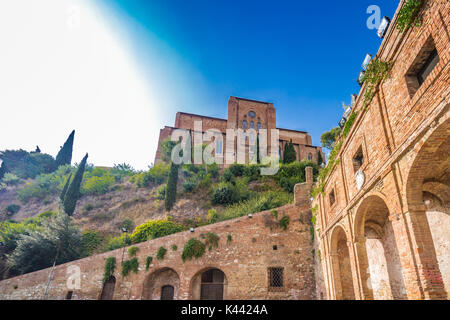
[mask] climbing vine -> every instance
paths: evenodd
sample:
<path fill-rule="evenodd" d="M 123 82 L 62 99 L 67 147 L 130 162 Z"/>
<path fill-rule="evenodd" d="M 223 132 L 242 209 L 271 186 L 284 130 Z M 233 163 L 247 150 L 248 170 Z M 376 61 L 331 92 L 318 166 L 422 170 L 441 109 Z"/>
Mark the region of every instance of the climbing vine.
<path fill-rule="evenodd" d="M 364 108 L 368 105 L 374 96 L 375 94 L 375 90 L 377 86 L 383 79 L 387 79 L 389 76 L 389 72 L 391 68 L 391 62 L 384 61 L 378 58 L 374 58 L 370 63 L 367 68 L 365 72 L 362 80 L 366 85 L 366 89 L 364 95 Z"/>
<path fill-rule="evenodd" d="M 403 6 L 399 12 L 397 20 L 396 27 L 401 33 L 409 29 L 413 25 L 417 26 L 421 26 L 421 20 L 418 14 L 423 3 L 423 0 L 408 0 Z"/>
<path fill-rule="evenodd" d="M 114 257 L 110 257 L 106 259 L 104 269 L 104 273 L 103 282 L 105 282 L 114 274 L 116 263 L 116 258 Z"/>
<path fill-rule="evenodd" d="M 157 252 L 157 256 L 156 256 L 158 260 L 163 260 L 167 251 L 167 249 L 163 247 L 160 247 Z"/>
<path fill-rule="evenodd" d="M 280 226 L 284 231 L 287 230 L 288 227 L 290 222 L 290 219 L 288 215 L 284 215 L 280 220 L 279 222 Z"/>
<path fill-rule="evenodd" d="M 139 248 L 134 246 L 133 246 L 128 249 L 128 253 L 130 257 L 134 257 L 139 250 Z"/>
<path fill-rule="evenodd" d="M 153 258 L 152 256 L 147 256 L 146 259 L 146 270 L 147 272 L 152 262 Z"/>
<path fill-rule="evenodd" d="M 197 239 L 193 238 L 191 238 L 186 244 L 181 255 L 183 262 L 187 259 L 188 260 L 192 260 L 190 259 L 195 258 L 197 259 L 201 257 L 205 253 L 206 247 L 204 243 Z"/>
<path fill-rule="evenodd" d="M 123 261 L 122 264 L 122 269 L 121 273 L 123 277 L 127 276 L 130 272 L 131 271 L 132 271 L 137 274 L 139 265 L 137 258 L 136 257 L 131 259 Z"/>
<path fill-rule="evenodd" d="M 218 246 L 219 239 L 220 239 L 218 235 L 214 233 L 210 232 L 203 234 L 200 236 L 205 239 L 205 246 L 209 248 L 208 249 L 210 252 L 213 248 L 217 248 Z"/>

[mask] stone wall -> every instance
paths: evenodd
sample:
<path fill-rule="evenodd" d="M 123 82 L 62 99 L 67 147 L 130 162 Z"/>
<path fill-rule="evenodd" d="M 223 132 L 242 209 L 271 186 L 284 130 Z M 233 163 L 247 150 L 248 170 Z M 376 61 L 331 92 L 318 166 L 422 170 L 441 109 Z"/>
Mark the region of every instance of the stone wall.
<path fill-rule="evenodd" d="M 315 288 L 314 265 L 310 228 L 311 216 L 309 208 L 312 171 L 308 168 L 308 182 L 296 186 L 295 203 L 276 209 L 278 218 L 274 217 L 273 210 L 256 213 L 251 218 L 247 216 L 197 228 L 193 232 L 187 231 L 134 245 L 139 248 L 137 255 L 139 263 L 139 270 L 137 274 L 132 272 L 126 277 L 120 276 L 122 258 L 128 259 L 128 248 L 115 250 L 57 266 L 48 293 L 48 299 L 64 299 L 69 291 L 73 291 L 72 299 L 97 299 L 101 296 L 105 259 L 109 257 L 116 257 L 117 265 L 114 273 L 115 281 L 113 299 L 160 299 L 162 286 L 171 285 L 174 289 L 174 299 L 200 299 L 201 281 L 201 274 L 211 268 L 219 269 L 225 274 L 224 285 L 224 299 L 316 299 Z M 42 299 L 51 268 L 4 280 L 0 282 L 0 299 Z M 202 258 L 182 261 L 181 254 L 187 241 L 194 237 L 201 240 L 201 234 L 212 232 L 220 236 L 218 248 L 206 251 Z M 269 271 L 272 267 L 283 268 L 283 287 L 269 287 Z M 72 290 L 66 285 L 72 283 L 72 276 L 78 267 L 81 273 L 79 289 Z M 290 222 L 286 231 L 282 230 L 279 221 L 284 215 L 289 216 Z M 158 260 L 155 255 L 160 247 L 166 248 L 167 252 L 164 260 Z M 145 271 L 145 263 L 148 256 L 153 256 L 152 264 Z M 177 251 L 171 250 L 173 245 L 177 245 Z"/>

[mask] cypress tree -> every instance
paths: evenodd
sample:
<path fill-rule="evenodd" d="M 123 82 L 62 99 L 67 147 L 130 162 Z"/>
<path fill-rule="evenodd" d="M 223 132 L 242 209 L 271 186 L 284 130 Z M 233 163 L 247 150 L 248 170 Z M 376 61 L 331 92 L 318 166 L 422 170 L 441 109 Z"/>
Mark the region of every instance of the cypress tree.
<path fill-rule="evenodd" d="M 176 200 L 176 196 L 178 179 L 178 173 L 179 165 L 177 165 L 173 163 L 170 164 L 170 169 L 165 195 L 165 208 L 168 212 L 172 209 L 174 204 Z"/>
<path fill-rule="evenodd" d="M 323 162 L 322 153 L 319 149 L 318 154 L 318 163 L 319 167 Z"/>
<path fill-rule="evenodd" d="M 296 161 L 296 153 L 291 139 L 290 142 L 286 144 L 284 150 L 284 154 L 283 163 L 287 163 L 286 164 Z"/>
<path fill-rule="evenodd" d="M 1 181 L 3 177 L 6 172 L 6 169 L 4 163 L 0 160 L 1 161 L 0 172 L 0 179 Z"/>
<path fill-rule="evenodd" d="M 60 195 L 60 200 L 63 201 L 69 185 L 70 184 L 71 176 L 72 178 L 72 174 L 71 172 L 66 182 Z"/>
<path fill-rule="evenodd" d="M 64 211 L 67 215 L 71 216 L 75 209 L 76 203 L 80 196 L 80 188 L 83 177 L 88 156 L 87 153 L 79 165 L 74 177 L 68 187 L 64 195 L 63 206 Z"/>
<path fill-rule="evenodd" d="M 259 134 L 257 134 L 256 146 L 257 150 L 256 149 L 257 163 L 259 164 L 261 160 L 260 157 L 260 151 L 259 138 Z"/>
<path fill-rule="evenodd" d="M 73 147 L 74 138 L 75 130 L 73 130 L 58 153 L 56 157 L 56 164 L 58 167 L 62 165 L 71 164 Z"/>

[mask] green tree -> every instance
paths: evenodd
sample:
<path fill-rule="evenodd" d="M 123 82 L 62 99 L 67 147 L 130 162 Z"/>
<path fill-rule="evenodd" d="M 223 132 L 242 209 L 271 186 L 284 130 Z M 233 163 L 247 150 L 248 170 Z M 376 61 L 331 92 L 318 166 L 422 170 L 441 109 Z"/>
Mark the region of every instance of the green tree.
<path fill-rule="evenodd" d="M 322 153 L 319 149 L 318 152 L 318 164 L 319 166 L 322 165 L 323 161 Z"/>
<path fill-rule="evenodd" d="M 59 264 L 74 260 L 82 257 L 82 244 L 81 235 L 78 229 L 69 216 L 62 212 L 45 222 L 42 230 L 30 231 L 30 233 L 20 235 L 17 241 L 17 246 L 13 252 L 7 255 L 7 262 L 13 271 L 13 273 L 23 274 L 48 267 L 52 265 L 55 258 L 57 255 L 56 263 Z"/>
<path fill-rule="evenodd" d="M 73 130 L 58 153 L 56 157 L 56 162 L 57 166 L 68 164 L 71 164 L 73 147 L 74 138 L 75 130 Z"/>
<path fill-rule="evenodd" d="M 87 153 L 79 165 L 77 171 L 74 176 L 70 184 L 67 189 L 67 191 L 64 196 L 63 205 L 63 210 L 67 215 L 72 216 L 75 209 L 76 203 L 80 196 L 80 188 L 83 177 L 88 156 Z"/>
<path fill-rule="evenodd" d="M 321 136 L 321 143 L 322 147 L 324 147 L 330 150 L 333 148 L 333 144 L 337 139 L 338 138 L 341 131 L 342 130 L 338 127 L 335 127 L 330 130 L 331 131 L 324 132 Z"/>
<path fill-rule="evenodd" d="M 285 143 L 284 152 L 283 163 L 291 163 L 295 161 L 296 161 L 296 153 L 291 139 L 290 142 L 286 144 Z"/>
<path fill-rule="evenodd" d="M 161 148 L 161 156 L 163 161 L 167 163 L 170 163 L 171 161 L 171 157 L 172 149 L 176 146 L 177 142 L 175 141 L 173 141 L 169 138 L 166 139 L 162 141 L 160 146 Z"/>
<path fill-rule="evenodd" d="M 179 165 L 172 163 L 171 162 L 170 167 L 169 174 L 166 191 L 165 196 L 165 208 L 168 212 L 172 209 L 174 204 L 176 200 L 176 196 L 178 179 L 178 173 Z"/>

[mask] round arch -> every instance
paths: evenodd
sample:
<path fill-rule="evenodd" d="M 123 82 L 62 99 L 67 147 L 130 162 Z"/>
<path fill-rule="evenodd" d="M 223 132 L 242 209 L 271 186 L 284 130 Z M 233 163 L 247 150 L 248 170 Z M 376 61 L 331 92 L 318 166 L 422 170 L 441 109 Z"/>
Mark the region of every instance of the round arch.
<path fill-rule="evenodd" d="M 214 266 L 209 266 L 198 271 L 192 278 L 190 282 L 190 299 L 197 300 L 225 300 L 227 297 L 227 292 L 228 282 L 226 274 L 220 269 Z"/>
<path fill-rule="evenodd" d="M 348 240 L 349 238 L 343 226 L 338 225 L 333 228 L 331 235 L 330 245 L 333 275 L 334 287 L 335 293 L 334 295 L 336 300 L 354 300 L 355 296 L 352 271 L 350 260 L 350 252 L 348 246 Z"/>
<path fill-rule="evenodd" d="M 389 218 L 391 211 L 388 207 L 385 197 L 377 192 L 370 192 L 361 202 L 356 211 L 354 220 L 355 232 L 355 238 L 359 268 L 359 273 L 361 280 L 363 294 L 366 299 L 406 299 L 406 291 L 402 268 L 400 261 L 400 256 L 391 220 Z"/>
<path fill-rule="evenodd" d="M 164 267 L 156 270 L 145 277 L 142 295 L 142 300 L 170 300 L 177 299 L 180 286 L 180 279 L 178 273 L 173 269 L 168 267 Z"/>

